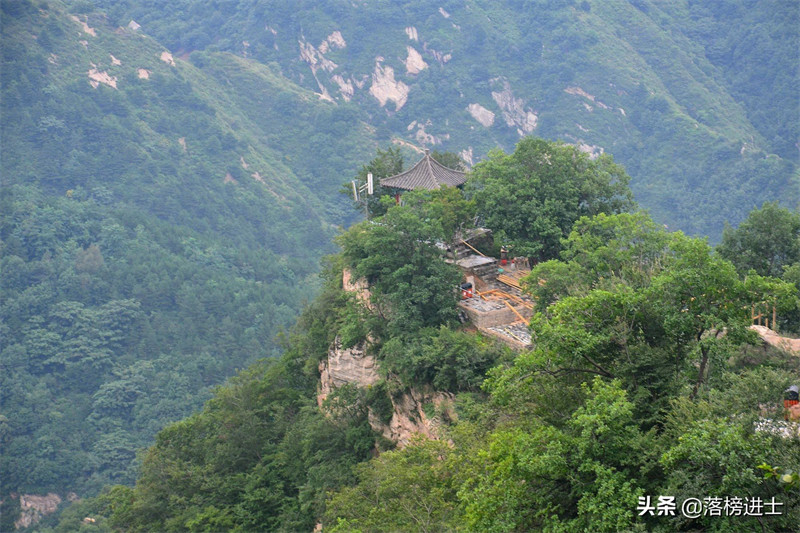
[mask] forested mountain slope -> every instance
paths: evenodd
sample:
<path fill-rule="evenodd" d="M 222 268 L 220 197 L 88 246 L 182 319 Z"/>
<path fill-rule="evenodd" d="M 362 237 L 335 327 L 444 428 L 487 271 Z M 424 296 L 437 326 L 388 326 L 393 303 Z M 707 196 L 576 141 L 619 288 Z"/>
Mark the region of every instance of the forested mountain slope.
<path fill-rule="evenodd" d="M 11 493 L 91 494 L 107 483 L 132 483 L 136 470 L 135 450 L 150 444 L 158 429 L 197 410 L 216 385 L 257 359 L 282 353 L 275 335 L 293 322 L 306 300 L 318 291 L 318 258 L 331 250 L 336 226 L 356 219 L 337 190 L 379 148 L 395 143 L 455 151 L 474 164 L 498 145 L 508 152 L 527 134 L 561 139 L 594 154 L 606 150 L 627 166 L 636 200 L 671 228 L 719 237 L 725 220 L 735 222 L 766 199 L 797 204 L 797 10 L 792 3 L 750 2 L 725 3 L 585 0 L 581 2 L 511 1 L 384 2 L 249 0 L 210 2 L 123 0 L 2 0 L 2 40 L 0 252 L 2 256 L 0 324 L 0 499 Z M 364 411 L 356 412 L 349 434 L 323 420 L 308 398 L 316 369 L 279 365 L 272 378 L 293 401 L 273 400 L 306 423 L 337 435 L 327 443 L 334 450 L 350 449 L 331 470 L 336 483 L 351 480 L 350 463 L 367 457 Z M 321 510 L 325 492 L 323 451 L 290 430 L 286 446 L 304 443 L 301 469 L 316 466 L 308 486 L 288 485 L 291 520 L 308 521 L 308 506 Z M 431 355 L 424 340 L 407 358 Z"/>
<path fill-rule="evenodd" d="M 751 329 L 753 309 L 775 308 L 782 330 L 797 332 L 800 225 L 798 214 L 772 204 L 752 213 L 738 230 L 727 230 L 718 254 L 705 240 L 666 230 L 643 212 L 632 212 L 624 172 L 607 160 L 590 161 L 573 147 L 526 138 L 510 156 L 497 156 L 477 168 L 465 193 L 455 188 L 406 193 L 404 205 L 391 205 L 384 214 L 352 226 L 337 239 L 342 251 L 327 261 L 324 286 L 316 300 L 304 310 L 281 356 L 251 367 L 218 391 L 201 412 L 165 428 L 145 455 L 135 487 L 117 486 L 67 509 L 49 532 L 74 531 L 88 516 L 95 531 L 327 531 L 331 532 L 682 531 L 791 531 L 800 517 L 800 425 L 785 421 L 781 393 L 798 379 L 798 355 L 765 346 Z M 470 230 L 477 214 L 499 231 L 506 211 L 529 213 L 541 206 L 540 224 L 551 223 L 567 236 L 554 248 L 540 235 L 513 234 L 516 247 L 544 251 L 547 258 L 524 277 L 513 301 L 529 303 L 531 346 L 503 347 L 486 327 L 458 319 L 467 304 L 454 289 L 464 275 L 437 245 L 457 228 Z M 530 174 L 540 182 L 527 196 L 505 196 L 511 205 L 494 200 Z M 769 246 L 751 237 L 766 224 L 774 229 Z M 696 514 L 683 504 L 695 498 L 706 507 Z M 491 283 L 488 272 L 474 278 L 476 286 Z M 757 261 L 761 250 L 776 258 L 770 263 Z M 490 289 L 474 298 L 492 297 Z"/>
<path fill-rule="evenodd" d="M 339 0 L 288 3 L 277 0 L 245 0 L 222 3 L 172 2 L 167 6 L 140 0 L 115 1 L 95 0 L 119 26 L 134 20 L 177 54 L 219 49 L 279 67 L 292 80 L 339 104 L 350 101 L 367 112 L 381 139 L 395 138 L 463 153 L 468 160 L 479 161 L 495 145 L 510 150 L 521 136 L 529 134 L 574 143 L 594 152 L 609 151 L 628 168 L 637 200 L 671 228 L 719 238 L 724 220 L 736 223 L 751 209 L 775 198 L 793 207 L 800 198 L 797 170 L 800 109 L 797 96 L 800 7 L 790 2 L 657 2 L 646 0 L 558 1 L 470 1 L 354 2 Z"/>
<path fill-rule="evenodd" d="M 136 449 L 149 444 L 155 433 L 167 423 L 189 415 L 209 397 L 212 388 L 259 358 L 278 355 L 277 334 L 293 323 L 302 304 L 315 293 L 319 256 L 330 249 L 335 226 L 353 216 L 337 193 L 342 177 L 352 175 L 376 144 L 355 110 L 322 101 L 267 67 L 227 53 L 204 54 L 201 67 L 171 55 L 161 44 L 133 29 L 114 26 L 102 15 L 71 14 L 61 2 L 2 2 L 2 201 L 0 227 L 2 254 L 2 309 L 0 316 L 2 493 L 92 493 L 108 482 L 133 482 Z"/>

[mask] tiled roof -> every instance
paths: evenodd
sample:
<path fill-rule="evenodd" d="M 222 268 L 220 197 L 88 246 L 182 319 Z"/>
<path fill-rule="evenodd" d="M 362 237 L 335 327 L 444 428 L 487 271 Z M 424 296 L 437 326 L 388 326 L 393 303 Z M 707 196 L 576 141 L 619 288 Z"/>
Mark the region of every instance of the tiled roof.
<path fill-rule="evenodd" d="M 464 184 L 466 180 L 465 173 L 445 167 L 432 158 L 426 150 L 425 156 L 409 170 L 391 177 L 380 179 L 380 184 L 385 187 L 405 190 L 428 189 L 438 189 L 444 186 L 458 186 Z"/>

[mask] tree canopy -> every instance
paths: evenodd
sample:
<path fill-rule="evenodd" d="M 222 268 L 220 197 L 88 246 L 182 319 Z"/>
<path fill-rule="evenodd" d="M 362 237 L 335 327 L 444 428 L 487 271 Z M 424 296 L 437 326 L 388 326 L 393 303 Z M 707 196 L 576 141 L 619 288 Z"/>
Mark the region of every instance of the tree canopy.
<path fill-rule="evenodd" d="M 459 297 L 458 284 L 461 276 L 456 267 L 443 261 L 443 250 L 436 246 L 437 237 L 442 234 L 441 224 L 435 219 L 421 219 L 412 208 L 405 206 L 392 206 L 382 218 L 362 222 L 352 227 L 338 238 L 344 261 L 351 268 L 355 278 L 364 278 L 369 283 L 370 299 L 380 317 L 385 319 L 385 326 L 393 331 L 413 332 L 421 328 L 450 323 L 456 319 L 456 302 Z"/>
<path fill-rule="evenodd" d="M 628 183 L 630 179 L 622 167 L 614 163 L 610 156 L 605 155 L 592 159 L 576 147 L 534 138 L 526 138 L 519 142 L 512 154 L 506 154 L 499 150 L 491 153 L 488 160 L 475 166 L 468 184 L 470 195 L 476 202 L 477 210 L 485 225 L 495 231 L 499 239 L 508 241 L 514 254 L 532 257 L 539 261 L 556 258 L 561 248 L 560 240 L 568 235 L 574 222 L 582 216 L 591 216 L 602 213 L 613 214 L 631 210 L 634 205 Z"/>
<path fill-rule="evenodd" d="M 800 212 L 790 210 L 773 202 L 767 202 L 759 209 L 755 209 L 736 228 L 726 225 L 723 231 L 722 241 L 717 249 L 720 255 L 735 265 L 738 271 L 745 275 L 750 269 L 763 276 L 782 277 L 785 268 L 800 262 Z"/>

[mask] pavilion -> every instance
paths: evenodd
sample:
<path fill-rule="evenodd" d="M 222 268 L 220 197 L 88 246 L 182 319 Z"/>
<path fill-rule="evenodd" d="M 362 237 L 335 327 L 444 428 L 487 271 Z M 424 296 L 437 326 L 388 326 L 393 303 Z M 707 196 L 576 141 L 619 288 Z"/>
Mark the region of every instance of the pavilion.
<path fill-rule="evenodd" d="M 466 183 L 466 173 L 443 166 L 430 156 L 430 151 L 426 149 L 424 157 L 410 169 L 394 176 L 380 179 L 380 184 L 384 187 L 392 189 L 396 199 L 399 203 L 401 191 L 411 191 L 421 189 L 434 190 L 445 186 L 458 187 Z"/>

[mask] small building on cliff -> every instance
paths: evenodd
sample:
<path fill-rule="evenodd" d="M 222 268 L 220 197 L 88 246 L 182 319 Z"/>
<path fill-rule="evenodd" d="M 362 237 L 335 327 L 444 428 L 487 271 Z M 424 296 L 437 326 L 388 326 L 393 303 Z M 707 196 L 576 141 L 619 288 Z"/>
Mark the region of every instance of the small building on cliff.
<path fill-rule="evenodd" d="M 408 170 L 394 176 L 380 179 L 380 184 L 384 187 L 391 189 L 398 202 L 403 191 L 411 191 L 420 189 L 435 190 L 444 186 L 461 187 L 466 181 L 466 173 L 446 167 L 438 162 L 430 155 L 430 151 L 426 149 L 424 157 Z"/>

